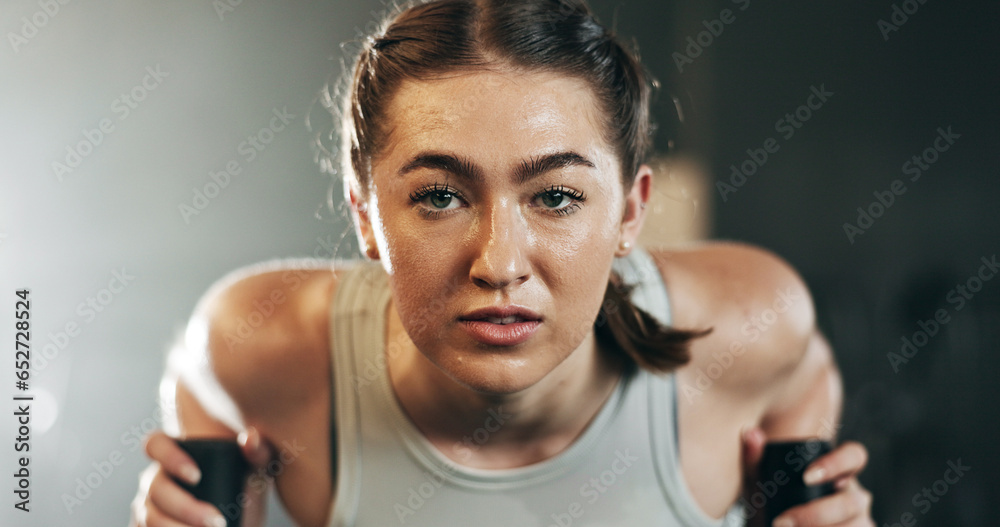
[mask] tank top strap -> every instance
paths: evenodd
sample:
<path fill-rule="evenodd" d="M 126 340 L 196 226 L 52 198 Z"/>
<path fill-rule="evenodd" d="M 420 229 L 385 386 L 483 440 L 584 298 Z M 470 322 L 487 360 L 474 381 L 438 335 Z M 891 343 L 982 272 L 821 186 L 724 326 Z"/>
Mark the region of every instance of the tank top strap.
<path fill-rule="evenodd" d="M 718 525 L 717 521 L 707 516 L 697 507 L 683 479 L 680 463 L 676 376 L 672 373 L 664 374 L 642 373 L 647 379 L 650 440 L 656 474 L 678 516 L 687 525 L 697 526 Z M 651 254 L 641 246 L 637 246 L 627 256 L 614 261 L 613 270 L 618 273 L 624 283 L 634 287 L 630 297 L 633 304 L 645 311 L 668 327 L 672 322 L 672 313 L 668 294 L 662 275 Z"/>
<path fill-rule="evenodd" d="M 361 471 L 361 421 L 359 397 L 362 385 L 366 380 L 359 368 L 363 358 L 361 354 L 383 338 L 385 315 L 384 310 L 390 294 L 385 275 L 379 262 L 355 262 L 343 267 L 332 303 L 330 315 L 330 334 L 332 381 L 331 391 L 333 415 L 331 421 L 332 457 L 336 470 L 333 506 L 330 516 L 329 526 L 349 526 L 354 524 L 358 507 Z"/>
<path fill-rule="evenodd" d="M 670 326 L 672 319 L 672 313 L 666 287 L 658 267 L 649 252 L 643 248 L 636 246 L 626 257 L 614 259 L 612 270 L 618 273 L 624 283 L 635 286 L 632 292 L 631 297 L 633 304 L 657 318 L 662 324 Z"/>
<path fill-rule="evenodd" d="M 663 324 L 669 326 L 672 321 L 672 313 L 668 293 L 659 269 L 649 252 L 641 246 L 637 246 L 626 257 L 614 259 L 612 268 L 622 279 L 624 283 L 633 286 L 630 298 L 634 305 L 650 314 Z M 673 425 L 674 440 L 673 447 L 679 446 L 679 438 L 676 402 L 676 392 L 670 399 L 670 413 Z M 663 413 L 657 419 L 662 419 Z M 671 390 L 673 385 L 671 381 Z"/>
<path fill-rule="evenodd" d="M 698 507 L 684 480 L 680 461 L 677 382 L 675 373 L 659 374 L 643 371 L 639 374 L 647 378 L 650 441 L 658 480 L 680 519 L 688 526 L 743 526 L 742 508 L 734 506 L 721 521 L 710 518 Z M 630 299 L 638 307 L 656 318 L 666 326 L 672 325 L 672 311 L 667 289 L 661 273 L 650 253 L 642 247 L 635 247 L 628 256 L 616 259 L 612 267 L 621 277 L 624 283 L 634 286 Z"/>

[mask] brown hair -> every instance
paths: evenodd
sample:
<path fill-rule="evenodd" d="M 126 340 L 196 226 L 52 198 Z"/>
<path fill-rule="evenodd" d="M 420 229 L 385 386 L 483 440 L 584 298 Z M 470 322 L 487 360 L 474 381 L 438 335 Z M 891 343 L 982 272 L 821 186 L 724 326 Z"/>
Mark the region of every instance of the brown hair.
<path fill-rule="evenodd" d="M 387 131 L 378 125 L 393 95 L 404 79 L 419 80 L 436 74 L 505 64 L 529 71 L 555 72 L 582 79 L 593 88 L 605 117 L 605 136 L 621 160 L 622 183 L 626 191 L 631 188 L 638 169 L 650 148 L 651 134 L 649 107 L 651 84 L 635 53 L 624 48 L 608 30 L 598 23 L 584 0 L 432 0 L 407 3 L 362 45 L 339 108 L 335 106 L 337 98 L 326 91 L 321 98 L 341 121 L 341 163 L 345 185 L 351 184 L 366 197 L 371 176 L 371 160 L 378 155 Z M 707 332 L 678 331 L 664 326 L 629 301 L 629 290 L 613 272 L 594 328 L 605 347 L 641 366 L 656 371 L 669 371 L 689 361 L 688 346 L 690 340 Z M 329 155 L 321 161 L 328 168 L 336 166 Z"/>

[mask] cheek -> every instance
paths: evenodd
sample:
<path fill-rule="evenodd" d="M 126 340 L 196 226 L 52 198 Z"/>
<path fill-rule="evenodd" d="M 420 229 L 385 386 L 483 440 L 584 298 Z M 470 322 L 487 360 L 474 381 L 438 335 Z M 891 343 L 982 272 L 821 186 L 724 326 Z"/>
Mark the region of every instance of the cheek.
<path fill-rule="evenodd" d="M 589 334 L 598 315 L 607 286 L 613 254 L 603 246 L 596 243 L 589 246 L 582 244 L 580 250 L 568 255 L 570 259 L 562 266 L 558 277 L 549 282 L 558 318 L 559 338 L 577 345 Z"/>
<path fill-rule="evenodd" d="M 438 331 L 442 321 L 449 320 L 453 314 L 449 310 L 448 299 L 462 286 L 457 280 L 461 277 L 458 266 L 462 263 L 457 253 L 460 248 L 452 236 L 439 233 L 430 234 L 419 226 L 410 222 L 419 222 L 419 219 L 407 219 L 408 215 L 398 212 L 388 211 L 380 226 L 380 248 L 383 264 L 389 274 L 393 298 L 402 321 L 407 331 L 415 341 L 435 338 L 425 335 L 427 331 Z"/>
<path fill-rule="evenodd" d="M 557 238 L 558 242 L 550 244 L 544 249 L 549 255 L 540 273 L 554 304 L 555 339 L 573 348 L 579 345 L 591 332 L 604 298 L 614 254 L 617 247 L 617 230 L 615 222 L 606 218 L 589 224 L 591 228 L 581 229 Z"/>
<path fill-rule="evenodd" d="M 559 283 L 562 287 L 575 288 L 585 296 L 599 286 L 602 295 L 617 245 L 620 227 L 620 219 L 612 210 L 612 200 L 604 200 L 578 212 L 560 227 L 537 233 L 539 251 L 545 251 L 547 256 L 541 259 L 551 271 L 545 278 L 554 284 Z"/>

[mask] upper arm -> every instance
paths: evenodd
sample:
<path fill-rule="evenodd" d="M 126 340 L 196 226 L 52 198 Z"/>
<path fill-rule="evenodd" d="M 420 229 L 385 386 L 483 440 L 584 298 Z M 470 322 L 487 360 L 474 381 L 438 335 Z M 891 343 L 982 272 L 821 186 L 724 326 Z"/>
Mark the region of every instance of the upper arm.
<path fill-rule="evenodd" d="M 176 363 L 180 363 L 176 394 L 181 433 L 188 435 L 231 436 L 252 425 L 272 447 L 276 458 L 267 467 L 275 473 L 277 491 L 288 513 L 301 525 L 324 525 L 328 513 L 333 486 L 330 429 L 330 304 L 338 277 L 328 266 L 312 267 L 269 264 L 234 272 L 214 285 L 199 302 L 188 325 Z"/>
<path fill-rule="evenodd" d="M 784 387 L 771 399 L 761 422 L 761 426 L 768 438 L 787 438 L 820 437 L 826 439 L 835 439 L 842 406 L 843 394 L 841 377 L 828 342 L 817 330 L 810 340 L 806 352 L 796 367 L 784 381 Z"/>
<path fill-rule="evenodd" d="M 323 525 L 328 512 L 332 489 L 330 410 L 329 308 L 337 277 L 328 269 L 285 268 L 250 272 L 240 271 L 221 280 L 202 298 L 190 320 L 180 353 L 179 379 L 175 395 L 181 435 L 231 436 L 251 425 L 259 431 L 262 438 L 270 444 L 280 465 L 268 464 L 268 468 L 275 471 L 277 492 L 290 515 L 301 525 Z"/>
<path fill-rule="evenodd" d="M 769 439 L 786 439 L 830 435 L 820 428 L 826 423 L 833 429 L 839 402 L 839 381 L 829 348 L 816 331 L 812 299 L 802 279 L 787 263 L 767 251 L 744 245 L 724 243 L 704 243 L 686 250 L 652 251 L 669 292 L 674 326 L 683 329 L 713 329 L 709 334 L 691 342 L 689 363 L 677 369 L 680 446 L 683 475 L 705 510 L 723 513 L 740 494 L 740 474 L 744 471 L 739 431 L 747 425 L 760 425 Z"/>
<path fill-rule="evenodd" d="M 691 362 L 686 368 L 694 380 L 701 376 L 702 393 L 744 402 L 755 406 L 754 411 L 761 416 L 774 409 L 793 387 L 801 385 L 800 378 L 817 374 L 808 368 L 816 368 L 824 354 L 830 363 L 828 348 L 823 348 L 816 338 L 815 316 L 811 296 L 805 283 L 790 265 L 770 252 L 748 245 L 716 242 L 701 244 L 688 250 L 655 251 L 653 255 L 659 266 L 669 291 L 674 314 L 674 326 L 686 329 L 713 329 L 710 334 L 691 343 Z"/>
<path fill-rule="evenodd" d="M 231 398 L 243 421 L 260 425 L 284 426 L 297 410 L 323 400 L 327 396 L 321 390 L 328 385 L 330 377 L 328 346 L 328 300 L 333 282 L 330 271 L 308 271 L 287 269 L 253 275 L 236 281 L 221 293 L 199 306 L 196 316 L 206 328 L 202 335 L 205 345 L 198 347 L 207 353 L 204 363 L 221 388 Z"/>
<path fill-rule="evenodd" d="M 183 338 L 171 351 L 170 368 L 179 378 L 179 383 L 213 419 L 234 430 L 241 430 L 251 421 L 269 421 L 284 415 L 283 411 L 320 397 L 314 388 L 326 384 L 329 378 L 328 357 L 323 351 L 327 340 L 326 307 L 323 296 L 329 294 L 333 281 L 328 270 L 287 268 L 264 270 L 258 266 L 235 271 L 214 284 L 200 300 L 187 324 Z M 178 416 L 183 426 L 182 401 L 178 393 Z"/>

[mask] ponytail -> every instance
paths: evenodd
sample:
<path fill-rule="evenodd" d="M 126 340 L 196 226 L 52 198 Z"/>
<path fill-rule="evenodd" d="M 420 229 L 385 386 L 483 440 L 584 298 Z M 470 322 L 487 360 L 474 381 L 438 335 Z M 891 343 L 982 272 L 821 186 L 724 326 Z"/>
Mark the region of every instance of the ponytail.
<path fill-rule="evenodd" d="M 612 271 L 598 317 L 594 326 L 598 340 L 612 353 L 641 368 L 660 373 L 671 372 L 690 361 L 689 346 L 692 340 L 709 334 L 712 330 L 679 330 L 662 324 L 652 315 L 634 305 L 630 299 L 630 294 L 634 286 L 626 284 L 616 272 Z"/>

